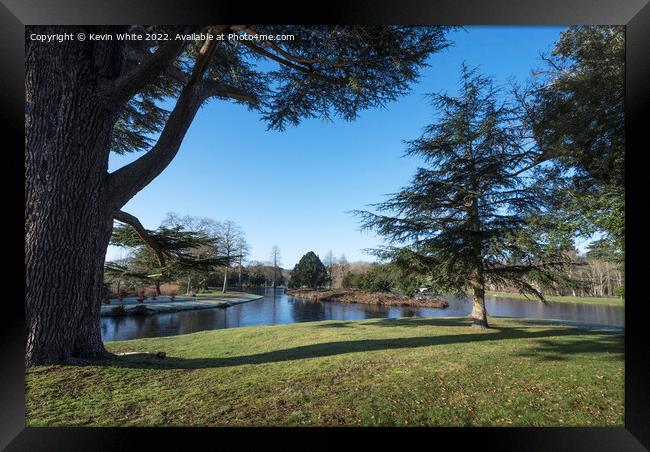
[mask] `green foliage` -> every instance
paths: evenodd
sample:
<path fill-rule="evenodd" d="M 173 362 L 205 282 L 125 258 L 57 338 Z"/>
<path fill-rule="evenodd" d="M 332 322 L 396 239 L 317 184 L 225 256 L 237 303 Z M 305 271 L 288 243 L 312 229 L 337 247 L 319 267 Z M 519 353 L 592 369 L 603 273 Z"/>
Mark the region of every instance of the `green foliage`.
<path fill-rule="evenodd" d="M 620 262 L 622 257 L 618 254 L 620 250 L 613 244 L 608 240 L 604 239 L 600 239 L 589 244 L 586 255 L 587 259 L 593 259 L 600 260 L 608 262 Z"/>
<path fill-rule="evenodd" d="M 246 103 L 249 108 L 258 111 L 270 129 L 282 130 L 288 125 L 296 125 L 304 118 L 320 118 L 326 120 L 339 116 L 346 120 L 354 120 L 360 110 L 383 106 L 406 92 L 411 84 L 417 80 L 419 69 L 425 65 L 428 55 L 446 48 L 449 44 L 445 37 L 449 27 L 427 26 L 346 26 L 261 25 L 253 27 L 255 32 L 261 34 L 292 34 L 296 39 L 274 42 L 271 47 L 250 41 L 225 40 L 218 43 L 208 68 L 208 77 L 250 97 L 255 101 Z M 162 130 L 168 115 L 167 111 L 160 107 L 161 102 L 177 95 L 182 87 L 182 80 L 166 73 L 144 89 L 121 110 L 113 132 L 112 151 L 119 153 L 141 151 L 151 146 L 153 137 Z M 201 41 L 192 41 L 174 63 L 177 74 L 189 74 L 201 45 Z M 146 58 L 151 50 L 142 47 L 142 42 L 128 42 L 130 54 L 139 54 Z M 177 32 L 177 27 L 142 27 L 139 32 Z"/>
<path fill-rule="evenodd" d="M 110 244 L 133 249 L 132 257 L 126 265 L 118 265 L 108 262 L 105 266 L 105 273 L 108 277 L 113 279 L 117 278 L 140 282 L 140 284 L 151 284 L 157 282 L 171 281 L 189 276 L 200 279 L 206 279 L 206 275 L 221 266 L 228 264 L 234 257 L 217 256 L 214 246 L 217 239 L 202 232 L 184 230 L 180 225 L 169 227 L 161 226 L 155 231 L 145 231 L 158 246 L 161 251 L 164 262 L 162 266 L 158 255 L 130 225 L 116 225 L 113 229 Z"/>
<path fill-rule="evenodd" d="M 108 282 L 115 282 L 119 281 L 124 284 L 126 288 L 133 290 L 144 285 L 148 285 L 152 283 L 152 281 L 148 276 L 149 272 L 139 270 L 129 262 L 120 263 L 114 262 L 107 262 L 104 269 L 105 281 Z"/>
<path fill-rule="evenodd" d="M 344 276 L 342 280 L 341 286 L 344 288 L 349 288 L 358 287 L 359 285 L 359 280 L 361 275 L 354 273 L 351 271 L 347 271 Z"/>
<path fill-rule="evenodd" d="M 401 266 L 394 262 L 382 264 L 373 264 L 366 272 L 362 273 L 355 277 L 352 273 L 349 284 L 369 292 L 399 292 L 409 296 L 414 295 L 420 288 L 425 287 L 431 288 L 431 281 L 426 277 Z"/>
<path fill-rule="evenodd" d="M 618 297 L 625 298 L 625 286 L 624 284 L 614 289 L 614 295 Z"/>
<path fill-rule="evenodd" d="M 369 270 L 361 275 L 359 279 L 359 288 L 371 292 L 389 292 L 396 286 L 397 280 L 397 276 L 393 268 L 388 265 L 374 264 Z"/>
<path fill-rule="evenodd" d="M 321 287 L 326 284 L 328 277 L 327 270 L 317 255 L 312 250 L 311 252 L 306 253 L 295 266 L 291 273 L 290 282 L 291 286 L 297 288 L 305 286 L 314 289 Z"/>
<path fill-rule="evenodd" d="M 572 26 L 562 33 L 551 54 L 544 58 L 548 66 L 538 74 L 538 81 L 529 91 L 530 97 L 527 107 L 529 124 L 545 159 L 557 167 L 548 171 L 547 178 L 556 182 L 556 188 L 552 200 L 552 208 L 557 211 L 558 220 L 586 237 L 598 231 L 605 233 L 606 237 L 617 250 L 619 261 L 623 262 L 624 240 L 624 168 L 625 146 L 624 120 L 625 56 L 625 29 L 621 26 Z"/>
<path fill-rule="evenodd" d="M 579 180 L 586 178 L 604 185 L 622 186 L 624 182 L 624 109 L 625 65 L 625 28 L 621 26 L 572 26 L 562 33 L 550 56 L 546 58 L 548 66 L 543 75 L 543 84 L 537 92 L 533 122 L 533 128 L 542 148 L 558 160 L 576 171 L 575 178 Z"/>
<path fill-rule="evenodd" d="M 418 169 L 410 184 L 384 202 L 373 206 L 382 214 L 365 211 L 358 212 L 364 228 L 376 231 L 390 242 L 389 246 L 375 251 L 378 256 L 396 260 L 403 269 L 429 277 L 434 288 L 460 293 L 469 286 L 483 288 L 485 283 L 514 286 L 519 290 L 542 297 L 530 280 L 554 281 L 569 260 L 562 253 L 567 244 L 567 239 L 552 221 L 548 221 L 542 208 L 549 191 L 544 179 L 538 176 L 535 168 L 537 154 L 526 137 L 519 110 L 502 99 L 502 95 L 491 80 L 463 65 L 457 98 L 442 93 L 431 95 L 432 103 L 440 119 L 427 127 L 421 138 L 408 142 L 407 155 L 421 157 L 427 166 Z"/>

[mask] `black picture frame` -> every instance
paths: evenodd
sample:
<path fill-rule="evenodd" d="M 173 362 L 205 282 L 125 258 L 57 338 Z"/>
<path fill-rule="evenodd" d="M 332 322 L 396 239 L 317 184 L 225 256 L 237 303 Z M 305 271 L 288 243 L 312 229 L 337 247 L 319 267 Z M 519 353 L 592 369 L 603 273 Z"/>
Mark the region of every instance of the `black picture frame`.
<path fill-rule="evenodd" d="M 24 231 L 24 207 L 19 194 L 24 188 L 24 161 L 21 151 L 24 147 L 24 24 L 113 24 L 286 23 L 383 23 L 473 25 L 539 25 L 606 24 L 626 25 L 626 282 L 627 300 L 625 313 L 625 428 L 460 428 L 410 429 L 406 436 L 417 432 L 422 440 L 433 447 L 445 440 L 484 450 L 631 451 L 650 449 L 650 399 L 648 389 L 650 356 L 645 325 L 643 290 L 644 257 L 648 255 L 648 223 L 643 223 L 648 203 L 643 182 L 643 151 L 648 148 L 645 133 L 650 102 L 650 4 L 645 0 L 552 1 L 514 0 L 482 1 L 478 0 L 400 1 L 330 1 L 320 7 L 286 3 L 284 7 L 272 1 L 253 6 L 245 2 L 220 2 L 213 0 L 158 1 L 134 0 L 68 0 L 64 1 L 30 0 L 0 0 L 0 72 L 1 118 L 8 131 L 3 137 L 5 168 L 5 202 L 15 200 L 11 208 L 7 207 L 5 221 L 10 227 L 10 238 Z M 189 448 L 187 441 L 209 440 L 214 447 L 225 447 L 224 437 L 248 441 L 276 433 L 282 433 L 282 429 L 264 429 L 250 435 L 239 430 L 198 428 L 178 429 L 25 428 L 24 307 L 18 300 L 24 296 L 17 274 L 3 306 L 3 320 L 1 348 L 0 448 L 12 450 L 120 450 L 152 446 L 151 436 L 167 447 L 181 440 Z M 324 438 L 320 445 L 339 446 L 327 429 L 300 429 L 301 433 L 314 433 Z M 395 437 L 394 431 L 372 429 L 372 438 L 382 441 Z M 24 252 L 18 240 L 10 240 L 15 242 L 11 261 L 16 268 Z M 343 429 L 347 433 L 368 432 L 368 429 Z M 400 442 L 405 430 L 400 430 L 396 437 Z"/>

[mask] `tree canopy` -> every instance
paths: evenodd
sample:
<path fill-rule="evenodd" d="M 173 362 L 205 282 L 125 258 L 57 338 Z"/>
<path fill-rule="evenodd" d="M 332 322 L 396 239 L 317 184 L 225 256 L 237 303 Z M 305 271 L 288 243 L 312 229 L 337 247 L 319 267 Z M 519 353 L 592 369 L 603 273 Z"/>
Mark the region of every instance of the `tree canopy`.
<path fill-rule="evenodd" d="M 298 125 L 303 118 L 318 117 L 327 121 L 338 115 L 346 120 L 354 120 L 360 110 L 381 106 L 405 93 L 418 76 L 418 69 L 425 65 L 428 56 L 447 47 L 446 27 L 404 26 L 340 26 L 258 25 L 250 26 L 211 27 L 211 34 L 234 32 L 244 40 L 219 40 L 207 65 L 201 89 L 204 98 L 215 97 L 240 102 L 259 113 L 270 129 L 282 130 L 288 125 Z M 159 105 L 163 99 L 178 96 L 182 87 L 190 79 L 192 66 L 199 56 L 203 41 L 190 41 L 180 52 L 168 68 L 127 102 L 121 112 L 113 132 L 112 151 L 120 153 L 147 150 L 153 143 L 152 134 L 161 132 L 169 120 L 169 113 Z M 152 49 L 157 49 L 154 55 L 170 48 L 179 52 L 179 44 L 166 41 L 129 41 L 128 62 L 134 73 L 152 56 Z M 155 32 L 166 33 L 183 32 L 177 27 L 132 27 L 135 33 Z M 293 39 L 273 41 L 244 39 L 263 35 L 286 35 Z"/>
<path fill-rule="evenodd" d="M 490 79 L 463 65 L 457 97 L 442 93 L 431 95 L 432 104 L 438 116 L 438 120 L 425 128 L 424 136 L 408 142 L 407 155 L 420 157 L 427 165 L 418 169 L 410 184 L 384 202 L 374 206 L 379 213 L 358 210 L 364 228 L 374 230 L 389 240 L 390 245 L 375 251 L 379 256 L 395 260 L 418 271 L 424 270 L 435 286 L 457 292 L 472 288 L 476 307 L 473 316 L 477 325 L 487 326 L 483 296 L 486 282 L 514 285 L 522 292 L 544 297 L 531 283 L 531 279 L 554 279 L 567 261 L 562 252 L 567 245 L 567 240 L 553 229 L 553 224 L 546 221 L 542 207 L 549 192 L 544 180 L 536 176 L 535 152 L 531 152 L 531 144 L 517 108 L 510 103 Z"/>
<path fill-rule="evenodd" d="M 125 224 L 114 227 L 111 239 L 111 245 L 126 247 L 133 249 L 133 256 L 127 264 L 106 263 L 106 273 L 114 277 L 121 277 L 127 279 L 138 279 L 144 283 L 153 283 L 158 287 L 161 282 L 176 280 L 185 275 L 198 273 L 205 274 L 213 271 L 220 266 L 228 265 L 233 256 L 220 256 L 214 247 L 217 237 L 212 237 L 203 232 L 183 230 L 182 226 L 178 225 L 171 227 L 161 226 L 155 231 L 146 231 L 147 235 L 142 235 L 131 226 Z M 151 247 L 150 240 L 156 245 Z"/>
<path fill-rule="evenodd" d="M 298 287 L 306 286 L 313 289 L 321 287 L 327 283 L 328 277 L 327 269 L 325 267 L 318 256 L 312 251 L 310 251 L 304 255 L 291 271 L 290 282 L 292 287 Z"/>
<path fill-rule="evenodd" d="M 546 177 L 556 183 L 553 207 L 558 221 L 570 225 L 581 235 L 588 236 L 595 232 L 602 232 L 617 250 L 619 262 L 623 261 L 624 242 L 625 122 L 625 32 L 623 26 L 572 26 L 563 32 L 550 55 L 542 55 L 546 66 L 537 71 L 535 81 L 520 93 L 520 99 L 524 99 L 526 117 L 540 151 L 539 160 L 551 163 Z"/>

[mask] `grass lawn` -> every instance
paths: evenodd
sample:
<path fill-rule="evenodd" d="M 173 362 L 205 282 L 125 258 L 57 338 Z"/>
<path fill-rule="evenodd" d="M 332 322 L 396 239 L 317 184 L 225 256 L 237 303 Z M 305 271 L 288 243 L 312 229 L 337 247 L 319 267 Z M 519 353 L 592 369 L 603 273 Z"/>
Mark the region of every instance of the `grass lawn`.
<path fill-rule="evenodd" d="M 27 374 L 27 426 L 134 426 L 361 425 L 384 426 L 424 425 L 463 426 L 623 426 L 624 412 L 624 359 L 622 334 L 581 330 L 560 324 L 544 324 L 508 319 L 491 319 L 494 329 L 483 331 L 470 328 L 468 319 L 442 319 L 410 318 L 355 321 L 331 321 L 208 331 L 179 336 L 106 343 L 111 352 L 167 352 L 166 360 L 135 355 L 85 366 L 44 366 L 30 369 Z"/>
<path fill-rule="evenodd" d="M 565 296 L 555 296 L 549 295 L 544 297 L 548 300 L 546 301 L 557 302 L 587 304 L 609 305 L 622 306 L 624 305 L 624 299 L 616 297 L 587 297 Z M 486 296 L 493 296 L 512 299 L 523 300 L 527 300 L 525 296 L 519 293 L 503 292 L 486 291 Z M 537 301 L 537 299 L 529 295 L 528 299 L 533 301 Z"/>

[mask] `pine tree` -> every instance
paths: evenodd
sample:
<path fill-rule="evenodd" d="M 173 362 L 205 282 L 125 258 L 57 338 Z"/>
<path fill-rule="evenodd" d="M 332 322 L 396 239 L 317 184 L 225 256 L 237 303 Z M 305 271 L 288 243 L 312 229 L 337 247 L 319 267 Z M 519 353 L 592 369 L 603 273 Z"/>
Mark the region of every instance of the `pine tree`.
<path fill-rule="evenodd" d="M 375 251 L 383 258 L 395 258 L 398 263 L 428 274 L 436 287 L 459 293 L 471 289 L 473 306 L 471 315 L 475 326 L 488 328 L 485 300 L 485 288 L 487 283 L 515 286 L 523 293 L 534 294 L 543 300 L 543 296 L 532 284 L 532 280 L 551 281 L 558 277 L 557 272 L 568 262 L 561 252 L 564 238 L 546 223 L 541 206 L 547 190 L 542 180 L 535 177 L 533 155 L 520 124 L 517 111 L 510 107 L 492 81 L 463 65 L 458 97 L 435 93 L 430 97 L 440 119 L 428 126 L 421 138 L 408 142 L 407 155 L 421 157 L 427 166 L 418 169 L 410 184 L 384 202 L 374 205 L 380 213 L 358 211 L 364 228 L 375 230 L 390 241 L 390 245 Z"/>
<path fill-rule="evenodd" d="M 298 287 L 306 286 L 313 289 L 317 289 L 327 283 L 328 275 L 327 270 L 318 256 L 312 251 L 311 252 L 306 253 L 295 266 L 291 273 L 291 278 L 290 280 L 292 287 Z"/>
<path fill-rule="evenodd" d="M 184 230 L 179 225 L 171 227 L 160 226 L 156 231 L 147 231 L 145 236 L 130 225 L 125 225 L 114 226 L 110 243 L 115 246 L 119 246 L 133 249 L 133 256 L 129 261 L 129 266 L 117 265 L 109 262 L 105 266 L 105 273 L 118 277 L 122 274 L 156 286 L 157 295 L 160 295 L 160 286 L 162 282 L 178 280 L 183 277 L 201 275 L 205 280 L 207 274 L 222 266 L 227 265 L 235 258 L 231 256 L 216 255 L 214 245 L 218 238 L 209 236 L 202 232 Z"/>

